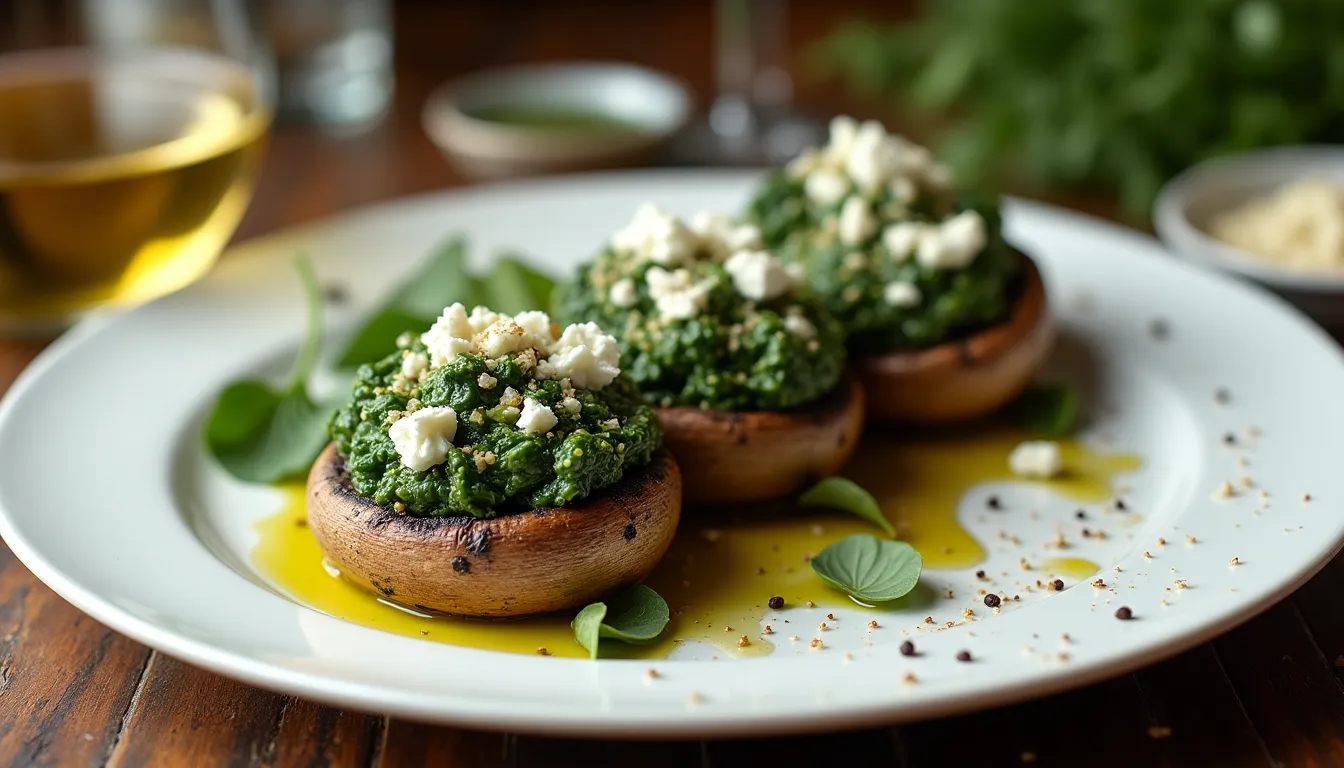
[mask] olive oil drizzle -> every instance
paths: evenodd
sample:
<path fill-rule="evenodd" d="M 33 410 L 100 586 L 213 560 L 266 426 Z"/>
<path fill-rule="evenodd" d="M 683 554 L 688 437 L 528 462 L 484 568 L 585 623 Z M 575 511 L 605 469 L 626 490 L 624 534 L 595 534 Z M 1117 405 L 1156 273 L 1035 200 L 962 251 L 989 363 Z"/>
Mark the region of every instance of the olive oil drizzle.
<path fill-rule="evenodd" d="M 699 642 L 715 646 L 719 655 L 736 657 L 766 655 L 779 645 L 807 644 L 818 628 L 804 627 L 768 606 L 771 597 L 783 597 L 784 606 L 854 607 L 848 597 L 824 587 L 806 561 L 829 543 L 851 533 L 882 533 L 857 518 L 781 504 L 746 510 L 685 509 L 676 541 L 646 582 L 668 601 L 673 616 L 661 640 L 647 647 L 604 643 L 603 656 L 664 657 L 682 643 Z M 979 484 L 1013 479 L 1005 461 L 1009 451 L 1028 435 L 1013 428 L 979 425 L 975 430 L 869 438 L 844 473 L 872 493 L 905 540 L 921 551 L 927 569 L 957 569 L 970 567 L 984 560 L 985 550 L 958 522 L 957 509 L 964 492 Z M 261 536 L 251 558 L 265 579 L 301 604 L 352 622 L 398 634 L 457 645 L 516 653 L 582 657 L 587 654 L 573 639 L 569 614 L 516 620 L 488 621 L 421 615 L 388 604 L 331 574 L 307 526 L 302 487 L 285 487 L 285 507 L 256 526 Z M 1082 503 L 1109 499 L 1115 476 L 1139 467 L 1137 456 L 1102 453 L 1071 440 L 1060 442 L 1068 473 L 1042 484 L 1061 496 Z M 1040 568 L 1078 579 L 1091 576 L 1100 566 L 1077 557 L 1042 563 Z M 1008 503 L 999 511 L 1008 526 L 1015 511 Z"/>

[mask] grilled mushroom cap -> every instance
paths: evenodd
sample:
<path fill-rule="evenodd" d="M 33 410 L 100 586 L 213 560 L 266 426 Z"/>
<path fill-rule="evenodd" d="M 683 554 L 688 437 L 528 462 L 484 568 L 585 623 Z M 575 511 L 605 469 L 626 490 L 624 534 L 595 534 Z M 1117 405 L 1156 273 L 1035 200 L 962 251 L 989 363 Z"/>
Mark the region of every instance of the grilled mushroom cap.
<path fill-rule="evenodd" d="M 795 411 L 725 412 L 684 406 L 656 409 L 663 432 L 664 446 L 673 452 L 682 468 L 687 501 L 709 503 L 762 501 L 786 496 L 836 472 L 856 449 L 862 429 L 865 410 L 864 390 L 853 376 L 847 374 L 828 395 Z"/>
<path fill-rule="evenodd" d="M 307 488 L 309 524 L 326 557 L 346 579 L 380 597 L 419 610 L 474 617 L 514 617 L 579 608 L 646 577 L 670 546 L 680 516 L 682 485 L 678 464 L 666 450 L 656 452 L 647 466 L 630 471 L 620 482 L 570 506 L 535 509 L 485 520 L 468 516 L 420 517 L 395 512 L 353 492 L 343 460 L 332 443 L 323 452 L 310 472 Z"/>
<path fill-rule="evenodd" d="M 1009 402 L 1024 389 L 1048 356 L 1055 339 L 1055 331 L 1048 307 L 1045 287 L 1037 267 L 1027 256 L 1019 254 L 1023 262 L 1022 287 L 1006 321 L 975 334 L 926 349 L 863 357 L 854 361 L 854 367 L 872 399 L 868 408 L 869 418 L 876 422 L 896 422 L 934 424 L 961 421 L 987 415 Z"/>

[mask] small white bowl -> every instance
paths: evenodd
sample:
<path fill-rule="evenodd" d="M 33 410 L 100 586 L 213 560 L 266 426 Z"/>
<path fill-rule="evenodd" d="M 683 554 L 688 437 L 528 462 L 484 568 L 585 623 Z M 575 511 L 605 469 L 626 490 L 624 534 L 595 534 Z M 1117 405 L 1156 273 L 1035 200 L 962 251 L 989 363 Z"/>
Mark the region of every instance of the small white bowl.
<path fill-rule="evenodd" d="M 424 131 L 456 167 L 471 175 L 488 177 L 614 166 L 630 163 L 648 156 L 687 123 L 693 106 L 690 88 L 665 74 L 635 65 L 612 63 L 572 63 L 510 67 L 481 71 L 444 84 L 430 94 L 421 113 Z M 514 124 L 479 118 L 483 110 L 499 109 L 548 110 L 589 113 L 625 123 L 629 129 L 557 128 Z"/>
<path fill-rule="evenodd" d="M 1212 236 L 1207 230 L 1211 218 L 1254 197 L 1264 197 L 1283 185 L 1306 178 L 1327 178 L 1344 185 L 1344 146 L 1287 146 L 1209 160 L 1191 167 L 1168 182 L 1159 193 L 1154 210 L 1154 226 L 1159 237 L 1171 251 L 1195 261 L 1259 282 L 1284 297 L 1331 331 L 1344 330 L 1344 272 L 1313 271 L 1282 266 L 1243 251 Z"/>

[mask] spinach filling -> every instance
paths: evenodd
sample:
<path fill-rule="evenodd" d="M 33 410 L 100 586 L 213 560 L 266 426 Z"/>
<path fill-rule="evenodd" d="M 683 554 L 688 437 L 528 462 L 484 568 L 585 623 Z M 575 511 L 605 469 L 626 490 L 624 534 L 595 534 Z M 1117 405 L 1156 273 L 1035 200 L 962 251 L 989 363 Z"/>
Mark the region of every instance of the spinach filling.
<path fill-rule="evenodd" d="M 350 402 L 333 416 L 328 429 L 346 463 L 354 491 L 378 503 L 421 516 L 470 515 L 481 519 L 530 508 L 564 506 L 617 482 L 629 471 L 648 463 L 662 436 L 652 410 L 643 404 L 629 380 L 623 375 L 599 391 L 566 388 L 566 380 L 539 380 L 530 375 L 512 354 L 493 360 L 466 352 L 446 364 L 428 371 L 420 381 L 407 381 L 401 373 L 404 356 L 426 351 L 417 339 L 409 347 L 358 369 Z M 389 433 L 389 425 L 403 413 L 430 406 L 450 406 L 457 414 L 457 430 L 443 463 L 417 472 L 402 464 Z M 520 397 L 531 398 L 551 409 L 559 421 L 545 434 L 529 435 L 515 427 L 518 411 L 506 404 Z M 582 407 L 576 414 L 560 404 L 572 396 Z"/>

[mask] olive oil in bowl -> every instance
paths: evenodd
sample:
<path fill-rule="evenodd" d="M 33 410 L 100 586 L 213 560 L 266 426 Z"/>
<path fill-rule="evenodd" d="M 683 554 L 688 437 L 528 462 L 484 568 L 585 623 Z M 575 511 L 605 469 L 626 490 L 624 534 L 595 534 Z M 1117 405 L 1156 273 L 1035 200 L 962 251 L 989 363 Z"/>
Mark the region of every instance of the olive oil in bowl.
<path fill-rule="evenodd" d="M 0 328 L 47 323 L 96 304 L 133 304 L 170 292 L 197 278 L 209 268 L 238 223 L 249 199 L 270 114 L 257 97 L 250 71 L 230 59 L 196 51 L 161 49 L 112 56 L 87 49 L 55 49 L 0 56 Z"/>

